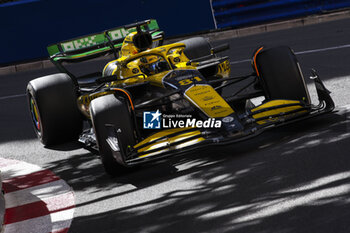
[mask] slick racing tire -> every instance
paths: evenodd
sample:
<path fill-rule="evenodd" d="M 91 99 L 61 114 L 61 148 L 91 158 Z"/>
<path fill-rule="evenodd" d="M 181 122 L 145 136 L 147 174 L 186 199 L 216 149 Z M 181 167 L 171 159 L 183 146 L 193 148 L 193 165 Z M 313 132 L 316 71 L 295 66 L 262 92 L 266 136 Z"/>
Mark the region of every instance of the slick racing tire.
<path fill-rule="evenodd" d="M 184 54 L 185 54 L 187 58 L 191 60 L 205 57 L 207 57 L 202 60 L 208 60 L 209 58 L 208 56 L 212 54 L 211 50 L 212 48 L 211 44 L 208 41 L 208 40 L 202 37 L 196 37 L 188 39 L 184 40 L 178 42 L 180 43 L 184 43 L 186 46 L 184 50 Z M 217 66 L 216 65 L 203 68 L 199 69 L 200 73 L 205 77 L 209 79 L 210 78 L 214 77 L 218 70 Z"/>
<path fill-rule="evenodd" d="M 258 50 L 253 59 L 253 65 L 257 70 L 260 82 L 262 85 L 267 99 L 283 99 L 304 101 L 306 104 L 310 104 L 310 98 L 309 93 L 297 59 L 292 50 L 286 46 L 282 46 L 273 48 Z"/>
<path fill-rule="evenodd" d="M 50 146 L 71 141 L 76 140 L 82 131 L 82 127 L 83 121 L 77 105 L 77 94 L 73 82 L 69 76 L 63 73 L 59 74 L 49 75 L 35 79 L 29 82 L 27 86 L 27 92 L 30 114 L 36 135 L 45 146 Z"/>
<path fill-rule="evenodd" d="M 127 152 L 129 146 L 133 146 L 135 144 L 134 131 L 134 127 L 129 108 L 128 103 L 119 97 L 117 99 L 113 94 L 109 95 L 103 96 L 93 100 L 90 105 L 91 118 L 102 162 L 105 169 L 106 173 L 112 176 L 116 176 L 124 173 L 129 169 L 124 164 L 123 157 L 122 159 L 123 153 Z"/>
<path fill-rule="evenodd" d="M 184 52 L 188 59 L 190 59 L 190 60 L 202 57 L 207 56 L 211 54 L 211 50 L 212 46 L 210 44 L 205 38 L 201 37 L 196 37 L 192 38 L 180 41 L 177 43 L 184 43 L 186 46 Z"/>

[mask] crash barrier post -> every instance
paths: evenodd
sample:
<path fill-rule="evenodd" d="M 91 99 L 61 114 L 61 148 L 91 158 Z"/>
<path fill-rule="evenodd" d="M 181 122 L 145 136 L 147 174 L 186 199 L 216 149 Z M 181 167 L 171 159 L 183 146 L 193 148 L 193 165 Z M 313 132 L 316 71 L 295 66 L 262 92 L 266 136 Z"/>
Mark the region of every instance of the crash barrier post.
<path fill-rule="evenodd" d="M 235 28 L 243 26 L 247 26 L 269 22 L 288 19 L 330 11 L 350 7 L 350 0 L 270 0 L 211 0 L 212 8 L 217 28 L 226 28 L 228 27 Z"/>
<path fill-rule="evenodd" d="M 0 59 L 0 67 L 20 62 L 31 61 L 48 57 L 46 47 L 51 44 L 77 37 L 136 22 L 148 19 L 157 19 L 160 29 L 164 31 L 166 37 L 186 34 L 201 31 L 211 30 L 215 28 L 209 0 L 179 0 L 169 3 L 163 0 L 143 1 L 85 0 L 19 0 L 11 3 L 0 4 L 0 25 L 1 31 L 0 44 L 1 48 Z"/>

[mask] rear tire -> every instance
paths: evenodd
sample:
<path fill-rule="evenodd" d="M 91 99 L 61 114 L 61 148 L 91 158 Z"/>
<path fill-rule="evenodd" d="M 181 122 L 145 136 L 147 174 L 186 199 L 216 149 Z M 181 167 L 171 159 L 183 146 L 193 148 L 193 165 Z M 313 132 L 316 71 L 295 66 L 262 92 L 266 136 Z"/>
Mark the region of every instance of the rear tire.
<path fill-rule="evenodd" d="M 266 94 L 266 98 L 270 100 L 273 99 L 283 99 L 304 101 L 306 104 L 310 104 L 310 98 L 309 93 L 297 59 L 292 50 L 286 46 L 277 47 L 268 49 L 264 49 L 256 55 L 256 66 L 259 73 L 260 81 Z"/>
<path fill-rule="evenodd" d="M 212 46 L 211 45 L 205 38 L 201 37 L 196 37 L 192 38 L 180 41 L 177 43 L 184 43 L 186 46 L 184 52 L 188 59 L 190 59 L 190 60 L 202 57 L 207 56 L 211 54 L 211 50 Z"/>
<path fill-rule="evenodd" d="M 134 127 L 130 112 L 127 103 L 111 94 L 109 95 L 103 96 L 93 100 L 90 105 L 90 112 L 94 130 L 102 162 L 105 169 L 106 173 L 112 176 L 116 176 L 124 173 L 129 169 L 124 164 L 122 153 L 126 152 L 129 146 L 134 146 L 135 142 L 134 133 Z M 113 151 L 107 140 L 109 138 L 110 134 L 106 125 L 111 125 L 116 130 L 120 129 L 118 136 L 117 140 L 120 151 Z"/>
<path fill-rule="evenodd" d="M 35 79 L 29 82 L 27 86 L 27 95 L 29 104 L 29 108 L 35 132 L 37 136 L 44 145 L 48 146 L 71 141 L 76 140 L 82 131 L 82 117 L 77 105 L 77 97 L 74 84 L 69 75 L 63 74 L 58 74 L 50 75 Z"/>
<path fill-rule="evenodd" d="M 186 46 L 184 50 L 184 53 L 189 60 L 197 59 L 200 58 L 205 57 L 207 58 L 202 61 L 210 59 L 207 56 L 211 55 L 212 53 L 211 51 L 212 47 L 208 40 L 202 37 L 196 37 L 188 39 L 184 40 L 178 42 L 180 43 L 184 43 Z M 218 67 L 217 65 L 214 65 L 199 69 L 198 69 L 202 75 L 208 79 L 208 80 L 212 79 L 216 79 L 218 78 L 214 76 L 218 73 Z"/>

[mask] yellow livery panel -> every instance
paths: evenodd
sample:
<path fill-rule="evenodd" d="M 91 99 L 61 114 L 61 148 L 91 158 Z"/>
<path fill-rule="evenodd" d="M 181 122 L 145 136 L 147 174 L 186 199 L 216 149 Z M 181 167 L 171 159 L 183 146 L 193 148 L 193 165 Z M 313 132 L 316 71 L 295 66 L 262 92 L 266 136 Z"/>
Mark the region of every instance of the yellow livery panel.
<path fill-rule="evenodd" d="M 234 111 L 230 106 L 215 90 L 212 86 L 199 84 L 198 85 L 194 85 L 185 91 L 185 97 L 191 102 L 204 112 L 207 116 L 212 118 L 225 117 L 233 113 Z"/>
<path fill-rule="evenodd" d="M 160 132 L 156 133 L 145 139 L 133 147 L 140 153 L 141 152 L 145 152 L 172 144 L 191 137 L 202 134 L 201 133 L 198 129 L 197 131 L 185 132 L 182 134 L 171 137 L 165 138 L 162 140 L 137 150 L 137 148 L 145 144 L 153 141 L 158 139 L 159 138 L 189 129 L 190 128 L 174 128 L 176 129 L 172 129 L 164 130 Z M 192 140 L 181 143 L 172 147 L 167 148 L 156 152 L 153 152 L 139 156 L 140 158 L 149 156 L 165 152 L 171 150 L 183 148 L 197 143 L 202 141 L 205 140 L 203 137 L 199 137 Z"/>

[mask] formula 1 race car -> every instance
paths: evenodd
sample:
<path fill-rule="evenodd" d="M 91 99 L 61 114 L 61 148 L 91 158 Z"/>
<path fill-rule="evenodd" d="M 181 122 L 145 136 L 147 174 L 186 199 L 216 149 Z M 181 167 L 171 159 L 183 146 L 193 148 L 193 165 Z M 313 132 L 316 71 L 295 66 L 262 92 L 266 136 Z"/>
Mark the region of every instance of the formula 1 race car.
<path fill-rule="evenodd" d="M 245 76 L 235 77 L 230 74 L 230 65 L 228 57 L 221 57 L 216 54 L 229 48 L 227 44 L 214 47 L 204 38 L 197 37 L 162 46 L 164 37 L 155 20 L 148 20 L 52 45 L 47 47 L 52 61 L 62 73 L 37 78 L 29 82 L 27 90 L 30 111 L 35 132 L 42 143 L 46 146 L 77 140 L 90 150 L 100 154 L 106 172 L 111 175 L 117 175 L 124 172 L 130 167 L 167 156 L 183 153 L 205 146 L 226 144 L 240 141 L 257 135 L 267 129 L 301 120 L 332 111 L 334 104 L 327 90 L 314 70 L 312 78 L 315 84 L 319 100 L 318 106 L 311 104 L 310 96 L 297 60 L 292 50 L 286 46 L 271 48 L 258 48 L 252 58 L 252 72 Z M 106 64 L 102 72 L 93 73 L 83 77 L 77 77 L 67 70 L 63 63 L 81 62 L 106 55 L 114 55 L 115 59 Z M 263 97 L 261 104 L 255 105 L 250 100 L 257 97 Z"/>

